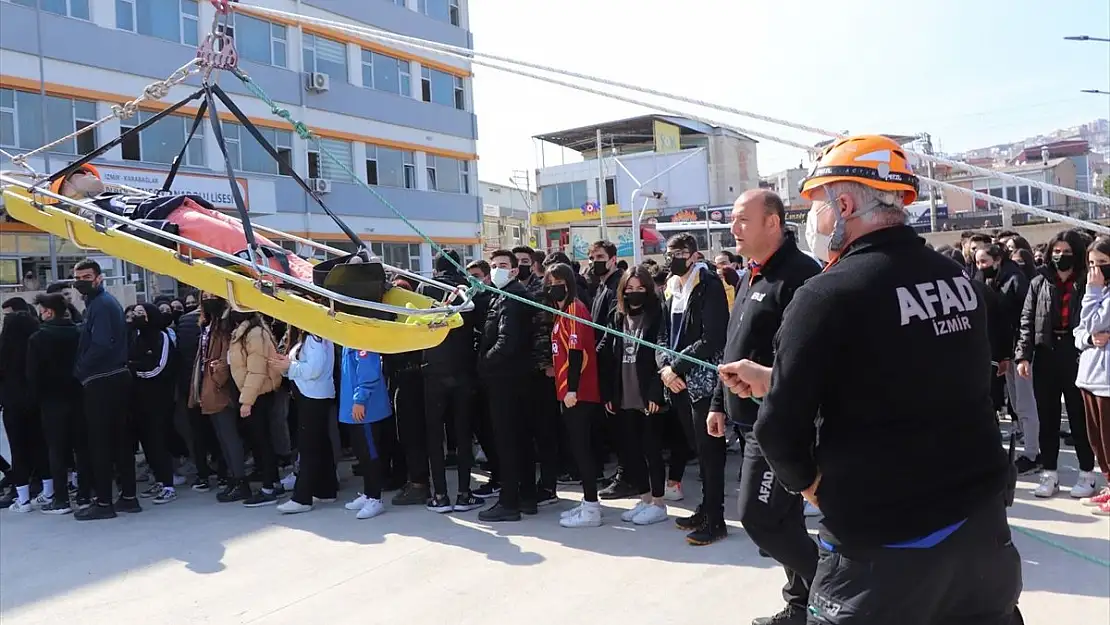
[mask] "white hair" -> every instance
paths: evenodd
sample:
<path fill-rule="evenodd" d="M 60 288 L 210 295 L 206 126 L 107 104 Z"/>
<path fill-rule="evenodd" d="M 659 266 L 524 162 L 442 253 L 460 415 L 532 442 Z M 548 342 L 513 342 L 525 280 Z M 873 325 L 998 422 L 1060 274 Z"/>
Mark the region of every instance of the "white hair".
<path fill-rule="evenodd" d="M 907 214 L 904 207 L 905 194 L 900 191 L 883 191 L 861 183 L 846 181 L 829 183 L 827 195 L 830 200 L 841 195 L 848 195 L 852 197 L 857 205 L 856 213 L 865 218 L 872 219 L 881 219 L 895 221 L 899 219 L 905 221 Z"/>

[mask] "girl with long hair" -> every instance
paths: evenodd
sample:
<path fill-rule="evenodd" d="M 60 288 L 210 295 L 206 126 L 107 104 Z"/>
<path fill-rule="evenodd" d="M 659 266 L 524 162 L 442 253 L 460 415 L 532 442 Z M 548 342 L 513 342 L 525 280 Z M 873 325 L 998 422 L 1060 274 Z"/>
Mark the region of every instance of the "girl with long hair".
<path fill-rule="evenodd" d="M 132 310 L 132 331 L 129 338 L 129 366 L 135 379 L 132 389 L 132 412 L 136 434 L 155 480 L 140 496 L 152 499 L 155 504 L 169 503 L 177 498 L 174 481 L 173 460 L 168 447 L 169 432 L 172 427 L 175 350 L 172 340 L 166 330 L 162 312 L 153 304 L 141 303 Z"/>
<path fill-rule="evenodd" d="M 239 417 L 244 420 L 251 439 L 251 445 L 256 467 L 261 476 L 261 490 L 253 493 L 244 502 L 245 507 L 257 507 L 276 504 L 279 496 L 285 493 L 278 482 L 278 467 L 271 434 L 270 412 L 273 408 L 274 391 L 281 383 L 281 373 L 270 366 L 270 358 L 277 355 L 276 343 L 270 330 L 259 313 L 252 311 L 232 311 L 228 316 L 233 328 L 228 355 L 232 378 L 239 392 Z"/>
<path fill-rule="evenodd" d="M 1106 348 L 1110 337 L 1110 277 L 1110 237 L 1100 236 L 1087 248 L 1088 271 L 1085 294 L 1081 304 L 1079 325 L 1074 330 L 1075 345 L 1080 351 L 1078 374 L 1076 381 L 1083 399 L 1089 443 L 1107 481 L 1110 482 L 1110 351 Z M 1084 505 L 1094 507 L 1093 514 L 1110 517 L 1110 485 L 1106 485 L 1098 494 L 1083 500 Z"/>

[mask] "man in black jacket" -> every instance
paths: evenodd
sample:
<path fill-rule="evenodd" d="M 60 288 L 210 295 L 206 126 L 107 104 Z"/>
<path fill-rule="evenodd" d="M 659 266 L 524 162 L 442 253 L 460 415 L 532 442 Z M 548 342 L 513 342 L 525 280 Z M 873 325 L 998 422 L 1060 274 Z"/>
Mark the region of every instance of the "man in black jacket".
<path fill-rule="evenodd" d="M 79 327 L 67 316 L 67 303 L 62 293 L 40 294 L 36 299 L 42 321 L 38 329 L 28 340 L 27 371 L 28 389 L 34 402 L 39 406 L 49 457 L 50 478 L 52 482 L 53 501 L 41 507 L 44 513 L 59 515 L 72 512 L 68 489 L 68 474 L 71 457 L 76 461 L 78 478 L 77 507 L 87 507 L 90 501 L 92 474 L 88 463 L 87 438 L 82 411 L 82 387 L 73 374 L 80 333 Z"/>
<path fill-rule="evenodd" d="M 473 338 L 477 321 L 476 310 L 461 313 L 463 324 L 451 330 L 440 345 L 424 350 L 425 408 L 427 444 L 433 495 L 426 507 L 435 512 L 468 511 L 482 506 L 483 502 L 471 493 L 471 469 L 473 462 L 473 395 L 477 380 L 475 371 L 476 353 Z M 441 282 L 457 287 L 466 287 L 467 279 L 458 268 L 461 264 L 461 257 L 455 249 L 443 249 L 434 260 L 435 278 Z M 448 495 L 443 444 L 445 425 L 451 421 L 455 428 L 458 483 L 458 494 L 453 505 Z M 425 284 L 421 286 L 421 292 L 438 301 L 444 300 L 448 294 L 439 288 Z"/>
<path fill-rule="evenodd" d="M 105 290 L 101 268 L 95 260 L 86 259 L 75 266 L 75 288 L 85 299 L 85 321 L 82 326 L 73 374 L 83 386 L 84 411 L 89 435 L 89 447 L 97 504 L 74 513 L 77 520 L 96 520 L 116 517 L 116 511 L 140 512 L 141 508 L 136 497 L 136 490 L 133 442 L 129 427 L 129 410 L 127 398 L 132 394 L 132 375 L 128 368 L 128 333 L 122 308 L 117 300 Z M 120 482 L 120 499 L 113 505 L 113 478 L 118 475 Z"/>
<path fill-rule="evenodd" d="M 3 323 L 0 329 L 0 405 L 3 409 L 3 420 L 12 452 L 11 471 L 7 473 L 10 483 L 16 487 L 16 497 L 8 502 L 12 511 L 29 512 L 33 508 L 30 491 L 30 482 L 33 474 L 45 476 L 48 469 L 46 450 L 38 410 L 28 386 L 27 358 L 29 339 L 38 329 L 39 323 L 28 303 L 18 295 L 4 300 L 0 310 L 3 314 Z M 48 503 L 50 492 L 43 492 L 35 503 L 41 505 Z"/>
<path fill-rule="evenodd" d="M 813 202 L 805 235 L 816 255 L 833 263 L 796 292 L 777 337 L 773 370 L 746 359 L 721 366 L 722 381 L 741 396 L 764 395 L 754 431 L 777 480 L 790 492 L 801 493 L 824 512 L 819 541 L 821 553 L 805 616 L 782 623 L 835 622 L 841 625 L 925 625 L 942 622 L 1011 623 L 1021 588 L 1021 564 L 1007 525 L 1006 505 L 1014 479 L 999 440 L 991 398 L 991 359 L 985 305 L 962 269 L 930 249 L 906 222 L 904 207 L 916 196 L 916 181 L 899 146 L 883 136 L 843 139 L 833 144 L 804 185 L 802 195 Z M 949 458 L 944 471 L 934 471 L 937 458 Z"/>
<path fill-rule="evenodd" d="M 785 208 L 781 199 L 772 191 L 760 189 L 745 192 L 737 199 L 732 212 L 732 232 L 736 239 L 738 252 L 749 260 L 747 278 L 740 283 L 729 322 L 723 362 L 734 362 L 745 358 L 767 366 L 774 361 L 773 340 L 781 325 L 784 312 L 798 288 L 820 271 L 818 265 L 798 248 L 793 237 L 785 231 Z M 788 581 L 782 592 L 788 606 L 776 617 L 755 619 L 752 625 L 767 625 L 778 622 L 804 622 L 810 587 L 817 568 L 817 548 L 806 530 L 802 498 L 783 489 L 763 455 L 752 431 L 760 406 L 724 390 L 723 384 L 718 383 L 711 403 L 707 426 L 711 435 L 723 438 L 726 428 L 726 415 L 740 426 L 745 441 L 738 506 L 743 527 L 756 546 L 783 565 Z"/>
<path fill-rule="evenodd" d="M 528 294 L 523 284 L 516 278 L 518 259 L 508 250 L 496 250 L 490 257 L 492 285 L 505 293 L 496 293 L 490 302 L 479 348 L 478 369 L 487 395 L 501 476 L 501 488 L 499 502 L 479 514 L 479 519 L 486 522 L 519 521 L 522 513 L 531 514 L 536 512 L 535 458 L 529 434 L 531 425 L 522 423 L 527 405 L 527 378 L 530 367 L 531 329 L 533 310 L 531 306 L 507 295 L 528 299 Z"/>

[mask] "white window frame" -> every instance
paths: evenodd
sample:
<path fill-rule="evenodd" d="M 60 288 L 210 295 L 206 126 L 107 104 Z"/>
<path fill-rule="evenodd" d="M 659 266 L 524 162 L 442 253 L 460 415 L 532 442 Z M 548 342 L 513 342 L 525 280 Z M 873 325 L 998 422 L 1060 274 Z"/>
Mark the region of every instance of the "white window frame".
<path fill-rule="evenodd" d="M 268 65 L 284 69 L 288 69 L 289 59 L 288 27 L 286 25 L 270 21 L 253 15 L 241 16 L 232 13 L 232 25 L 229 27 L 232 31 L 231 35 L 234 40 L 236 30 L 234 24 L 234 19 L 238 19 L 238 17 L 245 17 L 259 21 L 269 26 L 269 58 Z M 280 42 L 284 47 L 284 53 L 281 65 L 276 62 L 277 56 L 275 52 L 275 46 Z M 282 36 L 278 37 L 274 32 L 280 32 Z"/>
<path fill-rule="evenodd" d="M 417 189 L 415 157 L 414 152 L 405 150 L 403 153 L 403 175 L 405 188 L 410 189 Z"/>
<path fill-rule="evenodd" d="M 95 0 L 85 0 L 85 4 L 88 9 L 89 18 L 78 17 L 73 14 L 73 9 L 72 5 L 75 0 L 65 0 L 66 8 L 66 14 L 63 16 L 83 21 L 92 21 L 93 5 Z M 37 0 L 32 0 L 28 3 L 21 2 L 17 2 L 13 0 L 4 0 L 8 2 L 28 8 L 41 8 L 41 3 Z M 55 15 L 59 14 L 45 9 L 41 9 L 45 12 Z"/>
<path fill-rule="evenodd" d="M 187 138 L 194 118 L 191 116 L 171 115 L 161 121 L 168 119 L 180 120 L 182 126 L 182 140 Z M 190 150 L 185 150 L 183 165 L 188 167 L 203 168 L 206 162 L 205 151 L 202 147 L 200 154 L 201 161 L 197 163 L 192 162 Z M 136 118 L 132 118 L 128 120 L 121 120 L 120 129 L 120 134 L 132 129 L 144 121 L 141 114 Z M 148 161 L 144 159 L 142 143 L 142 132 L 139 132 L 136 136 L 139 141 L 139 160 L 122 159 L 131 162 L 158 164 L 164 165 L 168 163 L 153 161 Z M 201 142 L 202 146 L 206 132 L 206 123 L 202 122 L 198 127 L 192 139 Z"/>
<path fill-rule="evenodd" d="M 432 90 L 431 69 L 425 66 L 422 66 L 421 71 L 421 90 L 420 101 L 427 103 L 433 103 Z M 428 87 L 425 93 L 425 85 Z"/>
<path fill-rule="evenodd" d="M 416 176 L 415 155 L 413 151 L 401 149 L 395 149 L 402 153 L 402 186 L 393 188 L 416 189 Z M 375 181 L 371 183 L 367 174 L 367 184 L 374 186 L 388 186 L 380 184 L 380 171 L 378 168 L 378 151 L 379 147 L 373 144 L 365 144 L 366 158 L 367 162 L 373 161 L 375 164 Z"/>
<path fill-rule="evenodd" d="M 470 179 L 470 165 L 468 160 L 458 159 L 459 166 L 458 169 L 459 171 L 460 193 L 468 195 L 471 194 Z"/>
<path fill-rule="evenodd" d="M 344 48 L 344 59 L 343 63 L 345 74 L 350 72 L 349 66 L 350 62 L 346 55 L 347 43 L 312 33 L 304 33 L 302 36 L 302 50 L 301 52 L 302 64 L 305 50 L 311 50 L 313 63 L 311 67 L 305 67 L 301 69 L 307 73 L 312 73 L 320 71 L 318 68 L 319 54 L 316 43 L 319 39 L 323 39 L 341 46 Z M 345 82 L 349 81 L 349 76 L 345 76 L 333 77 L 333 79 L 340 79 Z M 312 41 L 311 45 L 306 45 L 306 41 Z"/>
<path fill-rule="evenodd" d="M 334 182 L 347 183 L 353 182 L 353 180 L 348 178 L 347 173 L 339 169 L 339 177 L 328 177 L 323 175 L 324 162 L 329 163 L 328 167 L 332 166 L 331 161 L 325 158 L 322 153 L 318 150 L 318 146 L 314 144 L 307 151 L 307 159 L 309 178 L 325 178 Z M 354 171 L 357 165 L 353 157 L 353 144 L 351 141 L 336 139 L 333 141 L 339 141 L 345 144 L 351 158 L 350 168 Z M 315 176 L 312 175 L 312 161 L 314 154 L 316 159 L 316 167 L 317 171 Z"/>
<path fill-rule="evenodd" d="M 449 22 L 456 27 L 461 27 L 462 17 L 461 12 L 461 8 L 459 0 L 449 0 Z"/>
<path fill-rule="evenodd" d="M 12 105 L 9 107 L 0 106 L 0 113 L 8 113 L 11 115 L 13 128 L 12 138 L 14 143 L 10 144 L 0 144 L 6 147 L 18 148 L 19 144 L 20 132 L 18 105 L 18 99 L 16 96 L 16 90 L 4 88 L 3 91 L 8 91 L 12 92 Z"/>
<path fill-rule="evenodd" d="M 419 273 L 421 269 L 421 245 L 417 243 L 406 243 L 371 241 L 371 252 L 380 258 L 387 259 L 383 248 L 387 245 L 393 246 L 398 245 L 403 245 L 407 246 L 408 266 L 402 268 L 415 273 Z"/>
<path fill-rule="evenodd" d="M 438 191 L 438 175 L 435 163 L 435 156 L 431 154 L 427 154 L 426 159 L 426 172 L 427 190 L 432 191 Z"/>
<path fill-rule="evenodd" d="M 466 88 L 465 79 L 460 76 L 453 76 L 454 88 L 454 96 L 455 108 L 459 110 L 466 110 Z"/>
<path fill-rule="evenodd" d="M 382 186 L 379 184 L 380 178 L 380 172 L 378 168 L 378 149 L 376 145 L 366 144 L 365 147 L 365 163 L 374 162 L 375 164 L 375 174 L 373 182 L 370 180 L 369 171 L 367 171 L 367 177 L 366 181 L 368 185 L 375 186 Z"/>
<path fill-rule="evenodd" d="M 199 45 L 200 36 L 199 21 L 199 0 L 177 0 L 178 22 L 179 31 L 177 43 L 185 45 Z M 138 32 L 138 26 L 136 4 L 138 0 L 116 0 L 116 6 L 118 10 L 120 4 L 125 4 L 130 7 L 132 30 L 123 29 L 118 26 L 118 16 L 116 22 L 116 28 L 145 36 L 157 37 Z M 191 22 L 191 27 L 196 34 L 198 44 L 187 43 L 185 39 L 186 26 L 186 22 Z M 182 7 L 185 2 L 189 2 L 197 5 L 197 16 L 190 15 L 185 12 Z M 164 2 L 167 0 L 153 0 L 152 1 Z"/>
<path fill-rule="evenodd" d="M 96 106 L 96 102 L 88 100 L 73 98 L 68 98 L 72 104 L 73 118 L 73 131 L 76 132 L 93 125 L 97 120 L 95 114 Z M 74 142 L 74 153 L 78 156 L 82 156 L 96 149 L 99 144 L 97 140 L 98 132 L 98 128 L 93 128 L 72 139 Z M 77 104 L 79 100 L 93 105 L 94 114 L 92 118 L 83 118 L 78 115 Z M 91 135 L 93 147 L 89 152 L 82 152 L 80 148 L 80 139 Z"/>

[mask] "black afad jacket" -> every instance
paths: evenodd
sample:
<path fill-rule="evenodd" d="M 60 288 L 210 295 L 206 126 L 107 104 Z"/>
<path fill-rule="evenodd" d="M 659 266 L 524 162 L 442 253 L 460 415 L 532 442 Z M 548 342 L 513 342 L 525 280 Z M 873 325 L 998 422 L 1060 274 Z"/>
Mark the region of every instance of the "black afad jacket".
<path fill-rule="evenodd" d="M 992 366 L 985 305 L 963 269 L 927 247 L 911 227 L 899 226 L 874 232 L 852 243 L 837 262 L 799 288 L 787 310 L 778 336 L 770 390 L 760 409 L 754 433 L 777 478 L 789 492 L 805 491 L 821 475 L 817 496 L 824 515 L 823 536 L 832 544 L 878 546 L 916 539 L 963 520 L 995 496 L 1004 493 L 1009 482 L 1008 459 L 1000 444 L 991 397 Z M 937 459 L 943 459 L 945 470 L 936 471 Z"/>

